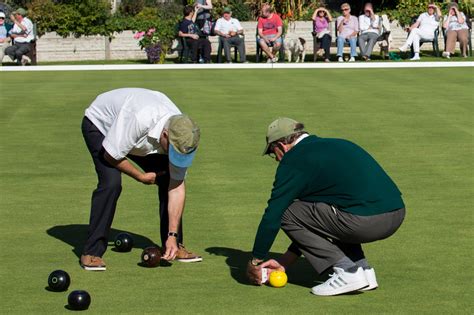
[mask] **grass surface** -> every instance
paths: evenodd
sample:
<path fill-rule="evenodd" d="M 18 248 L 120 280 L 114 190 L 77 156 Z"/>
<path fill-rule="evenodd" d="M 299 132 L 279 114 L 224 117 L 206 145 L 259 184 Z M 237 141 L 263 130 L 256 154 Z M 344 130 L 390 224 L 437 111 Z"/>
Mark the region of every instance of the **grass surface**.
<path fill-rule="evenodd" d="M 68 271 L 72 279 L 71 289 L 86 289 L 92 296 L 91 312 L 103 314 L 132 313 L 235 313 L 284 313 L 301 314 L 396 313 L 400 314 L 473 313 L 473 223 L 472 207 L 474 203 L 473 148 L 473 68 L 445 69 L 312 70 L 148 71 L 0 73 L 0 218 L 0 313 L 64 313 L 68 293 L 53 293 L 45 290 L 48 274 L 56 268 Z M 290 284 L 282 289 L 249 286 L 244 283 L 243 270 L 272 184 L 276 162 L 260 156 L 267 124 L 279 116 L 288 116 L 305 122 L 310 131 L 324 137 L 339 137 L 352 140 L 371 152 L 393 178 L 403 193 L 407 208 L 407 218 L 399 231 L 391 238 L 364 246 L 369 262 L 376 268 L 380 288 L 373 292 L 329 298 L 314 297 L 308 289 L 315 285 L 316 275 L 304 258 L 289 272 Z M 95 173 L 79 129 L 84 110 L 98 93 L 126 86 L 143 87 L 162 91 L 198 122 L 202 130 L 202 142 L 194 164 L 188 175 L 185 237 L 188 248 L 204 255 L 204 262 L 197 264 L 174 263 L 172 267 L 147 269 L 138 266 L 141 248 L 159 239 L 156 188 L 142 185 L 124 176 L 123 189 L 113 225 L 114 231 L 134 232 L 137 245 L 130 254 L 108 250 L 105 256 L 109 269 L 103 273 L 84 272 L 77 263 L 88 221 L 91 192 L 96 183 Z M 281 232 L 271 251 L 282 253 L 290 243 Z"/>

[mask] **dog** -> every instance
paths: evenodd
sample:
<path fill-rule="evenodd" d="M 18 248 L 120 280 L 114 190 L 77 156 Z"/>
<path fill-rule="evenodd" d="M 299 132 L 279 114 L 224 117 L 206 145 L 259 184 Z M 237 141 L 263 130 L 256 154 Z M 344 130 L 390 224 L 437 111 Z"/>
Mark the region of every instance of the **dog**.
<path fill-rule="evenodd" d="M 392 42 L 392 38 L 390 24 L 389 20 L 386 14 L 381 16 L 382 24 L 382 29 L 383 31 L 379 39 L 380 43 L 379 44 L 381 54 L 383 59 L 384 59 L 389 56 L 390 46 Z"/>
<path fill-rule="evenodd" d="M 285 52 L 289 62 L 292 62 L 292 58 L 296 56 L 296 58 L 295 62 L 304 62 L 306 49 L 306 40 L 300 37 L 297 39 L 285 39 L 284 44 L 285 48 Z"/>

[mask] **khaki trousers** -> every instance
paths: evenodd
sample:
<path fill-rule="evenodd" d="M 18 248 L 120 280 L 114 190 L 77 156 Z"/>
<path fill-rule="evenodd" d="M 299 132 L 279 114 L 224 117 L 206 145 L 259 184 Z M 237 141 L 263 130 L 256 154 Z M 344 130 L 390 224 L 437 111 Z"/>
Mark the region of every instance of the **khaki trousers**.
<path fill-rule="evenodd" d="M 460 45 L 460 49 L 463 56 L 466 56 L 467 54 L 468 37 L 469 33 L 467 29 L 463 29 L 459 30 L 448 30 L 446 36 L 447 37 L 446 42 L 446 46 L 445 51 L 451 53 L 452 55 L 455 51 L 456 42 L 459 41 Z"/>

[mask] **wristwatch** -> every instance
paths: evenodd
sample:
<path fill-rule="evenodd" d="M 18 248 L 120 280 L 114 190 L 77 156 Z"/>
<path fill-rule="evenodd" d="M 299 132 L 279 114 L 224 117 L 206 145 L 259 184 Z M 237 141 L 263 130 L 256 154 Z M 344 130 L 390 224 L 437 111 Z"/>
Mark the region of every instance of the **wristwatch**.
<path fill-rule="evenodd" d="M 178 233 L 174 232 L 168 232 L 168 237 L 172 236 L 176 238 L 178 238 Z"/>

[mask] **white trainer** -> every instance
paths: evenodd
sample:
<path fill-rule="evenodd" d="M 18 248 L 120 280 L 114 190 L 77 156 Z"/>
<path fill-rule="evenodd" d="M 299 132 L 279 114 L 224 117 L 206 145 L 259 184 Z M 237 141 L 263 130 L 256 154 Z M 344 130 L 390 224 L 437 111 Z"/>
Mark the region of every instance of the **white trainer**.
<path fill-rule="evenodd" d="M 354 57 L 350 57 L 349 62 L 355 62 L 355 58 Z"/>
<path fill-rule="evenodd" d="M 369 284 L 370 285 L 366 287 L 361 289 L 361 291 L 366 291 L 373 290 L 379 287 L 377 282 L 374 268 L 369 268 L 371 269 L 366 269 L 364 270 L 366 278 Z"/>
<path fill-rule="evenodd" d="M 338 57 L 338 62 L 344 62 L 344 61 L 343 57 Z"/>
<path fill-rule="evenodd" d="M 419 56 L 415 56 L 410 59 L 412 61 L 417 61 L 421 59 Z"/>
<path fill-rule="evenodd" d="M 363 270 L 360 266 L 355 273 L 346 272 L 343 268 L 334 267 L 334 272 L 327 281 L 322 284 L 316 286 L 311 289 L 311 292 L 316 295 L 328 296 L 341 294 L 359 290 L 369 285 L 369 283 L 365 277 L 364 268 Z"/>

